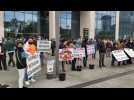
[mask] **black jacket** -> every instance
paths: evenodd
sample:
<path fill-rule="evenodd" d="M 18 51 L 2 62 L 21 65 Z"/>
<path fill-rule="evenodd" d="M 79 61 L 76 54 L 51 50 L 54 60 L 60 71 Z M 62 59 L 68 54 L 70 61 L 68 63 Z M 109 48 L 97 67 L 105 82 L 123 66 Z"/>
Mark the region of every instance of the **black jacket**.
<path fill-rule="evenodd" d="M 16 65 L 18 69 L 22 69 L 26 68 L 27 64 L 26 63 L 26 56 L 23 48 L 21 49 L 17 49 L 16 52 Z"/>
<path fill-rule="evenodd" d="M 99 46 L 99 53 L 106 53 L 106 48 L 104 42 L 101 41 L 98 46 Z"/>

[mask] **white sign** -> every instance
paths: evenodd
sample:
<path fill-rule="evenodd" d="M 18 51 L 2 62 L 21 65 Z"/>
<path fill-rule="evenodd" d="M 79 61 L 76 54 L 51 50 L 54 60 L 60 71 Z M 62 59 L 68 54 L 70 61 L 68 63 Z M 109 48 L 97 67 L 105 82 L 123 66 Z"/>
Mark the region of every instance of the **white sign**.
<path fill-rule="evenodd" d="M 50 52 L 51 46 L 51 41 L 43 40 L 38 40 L 37 43 L 37 48 L 39 52 Z"/>
<path fill-rule="evenodd" d="M 93 45 L 87 45 L 87 54 L 90 55 L 95 53 L 95 45 L 91 44 Z"/>
<path fill-rule="evenodd" d="M 85 57 L 85 48 L 75 48 L 77 49 L 73 49 L 73 58 L 80 58 Z"/>
<path fill-rule="evenodd" d="M 27 69 L 28 77 L 31 77 L 32 76 L 41 70 L 41 67 L 40 58 L 39 54 L 34 54 L 36 55 L 28 55 L 27 60 L 27 66 L 28 68 Z"/>
<path fill-rule="evenodd" d="M 50 73 L 54 71 L 54 65 L 55 61 L 53 60 L 48 60 L 47 65 L 47 73 Z"/>
<path fill-rule="evenodd" d="M 114 50 L 116 51 L 112 51 L 113 56 L 114 56 L 117 61 L 121 61 L 128 60 L 129 59 L 127 55 L 125 54 L 124 50 Z"/>
<path fill-rule="evenodd" d="M 134 50 L 133 49 L 125 48 L 124 47 L 124 51 L 132 58 L 134 58 Z"/>
<path fill-rule="evenodd" d="M 73 48 L 68 48 L 64 49 L 59 49 L 59 61 L 66 61 L 73 60 Z"/>

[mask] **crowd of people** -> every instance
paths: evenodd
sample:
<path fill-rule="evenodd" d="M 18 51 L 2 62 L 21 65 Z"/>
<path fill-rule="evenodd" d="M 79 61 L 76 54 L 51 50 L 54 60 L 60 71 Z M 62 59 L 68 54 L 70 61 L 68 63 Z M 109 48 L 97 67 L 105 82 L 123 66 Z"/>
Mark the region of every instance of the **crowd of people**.
<path fill-rule="evenodd" d="M 37 37 L 33 36 L 34 37 L 22 38 L 19 37 L 15 39 L 11 38 L 9 38 L 0 40 L 0 70 L 2 70 L 2 69 L 6 71 L 12 64 L 12 67 L 17 67 L 19 75 L 19 81 L 18 79 L 19 87 L 20 88 L 24 87 L 23 80 L 26 85 L 30 85 L 30 82 L 35 82 L 35 81 L 34 77 L 28 78 L 27 71 L 27 66 L 26 59 L 28 55 L 33 55 L 37 53 L 37 41 L 38 39 L 42 39 L 41 37 Z M 90 62 L 89 60 L 89 56 L 93 59 L 96 59 L 96 52 L 99 51 L 99 68 L 106 67 L 105 62 L 105 55 L 106 57 L 110 57 L 112 58 L 111 62 L 111 66 L 114 66 L 116 61 L 115 57 L 111 54 L 111 51 L 116 50 L 124 49 L 125 48 L 129 48 L 134 50 L 134 40 L 130 39 L 120 39 L 117 41 L 116 42 L 109 39 L 99 39 L 95 40 L 86 38 L 81 39 L 83 40 L 79 39 L 75 40 L 71 39 L 72 40 L 66 39 L 62 39 L 60 40 L 59 49 L 70 48 L 85 48 L 85 58 L 84 56 L 81 60 L 82 64 L 79 66 L 87 67 L 88 64 L 93 64 L 93 63 L 90 58 Z M 72 71 L 76 71 L 77 70 L 76 66 L 78 58 L 77 60 L 76 58 L 71 61 L 62 61 L 62 71 L 65 72 L 67 67 L 66 65 L 70 63 L 72 67 L 71 68 Z M 95 53 L 91 55 L 89 55 L 88 56 L 87 49 L 87 45 L 92 45 L 90 44 L 94 44 L 95 48 Z M 54 39 L 52 40 L 51 41 L 51 46 L 52 56 L 55 56 L 56 43 Z M 130 58 L 128 61 L 118 62 L 119 67 L 122 63 L 124 65 L 128 64 L 132 64 L 132 62 Z M 41 65 L 44 65 L 44 54 L 42 51 L 40 54 Z M 6 56 L 8 55 L 9 57 Z M 14 59 L 15 58 L 17 59 Z"/>
<path fill-rule="evenodd" d="M 114 66 L 116 61 L 120 67 L 121 64 L 125 65 L 128 64 L 132 64 L 132 62 L 131 57 L 128 61 L 118 62 L 112 54 L 111 52 L 115 50 L 120 50 L 125 48 L 129 48 L 134 50 L 134 40 L 130 39 L 131 38 L 124 39 L 120 39 L 117 41 L 113 41 L 110 39 L 100 39 L 94 40 L 96 39 L 92 40 L 94 39 L 83 38 L 81 41 L 81 39 L 75 40 L 70 40 L 62 39 L 60 42 L 60 44 L 59 49 L 68 48 L 85 48 L 85 55 L 87 56 L 83 57 L 83 62 L 82 66 L 85 67 L 87 67 L 87 63 L 89 60 L 88 61 L 89 55 L 87 53 L 87 45 L 89 45 L 94 44 L 95 48 L 95 52 L 92 56 L 92 59 L 95 59 L 96 57 L 96 52 L 99 51 L 99 66 L 100 68 L 105 67 L 106 67 L 105 62 L 105 57 L 110 57 L 112 58 L 111 62 L 111 66 Z M 72 64 L 72 68 L 70 69 L 75 70 L 76 70 L 76 65 L 75 67 L 76 61 L 76 59 L 75 59 L 71 61 L 63 61 L 62 63 L 62 67 L 63 71 L 65 71 L 66 65 L 66 64 L 70 63 Z M 90 66 L 90 61 L 89 64 Z"/>
<path fill-rule="evenodd" d="M 3 38 L 0 42 L 0 70 L 6 70 L 4 71 L 10 70 L 8 69 L 12 66 L 13 67 L 17 67 L 19 75 L 19 81 L 18 79 L 19 87 L 20 88 L 24 87 L 24 84 L 23 83 L 27 84 L 25 85 L 30 85 L 30 82 L 34 82 L 36 81 L 33 77 L 29 78 L 28 79 L 27 70 L 27 64 L 26 59 L 28 55 L 32 55 L 37 54 L 37 41 L 38 39 L 42 39 L 43 38 L 32 36 L 30 37 L 25 38 L 23 37 L 16 37 L 16 39 L 14 39 L 10 37 L 6 39 Z M 54 56 L 55 43 L 53 39 L 52 41 L 52 49 L 51 47 L 52 51 L 52 56 Z M 40 54 L 40 59 L 42 63 L 41 64 L 43 65 L 44 60 L 42 51 Z M 7 57 L 8 56 L 10 57 Z"/>

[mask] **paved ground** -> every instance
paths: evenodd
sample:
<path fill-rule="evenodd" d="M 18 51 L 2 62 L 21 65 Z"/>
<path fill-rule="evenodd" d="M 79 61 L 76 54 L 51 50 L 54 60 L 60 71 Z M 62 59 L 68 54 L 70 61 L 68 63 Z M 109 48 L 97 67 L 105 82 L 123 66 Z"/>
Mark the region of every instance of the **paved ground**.
<path fill-rule="evenodd" d="M 58 78 L 52 79 L 50 80 L 46 79 L 46 69 L 45 65 L 44 68 L 42 70 L 36 77 L 37 82 L 30 84 L 32 85 L 28 87 L 30 88 L 64 88 L 77 85 L 78 84 L 85 83 L 89 83 L 82 87 L 83 88 L 106 88 L 110 87 L 114 88 L 123 87 L 134 87 L 134 79 L 133 77 L 134 73 L 134 69 L 133 65 L 121 66 L 117 67 L 119 66 L 111 67 L 110 65 L 111 59 L 109 58 L 107 58 L 105 62 L 106 68 L 104 68 L 100 69 L 98 66 L 98 55 L 95 61 L 95 69 L 93 70 L 87 69 L 89 68 L 84 68 L 81 72 L 71 71 L 70 72 L 70 67 L 68 67 L 67 76 L 66 81 L 61 82 L 61 81 L 58 80 Z M 11 68 L 10 66 L 9 71 L 0 71 L 0 82 L 9 84 L 13 87 L 17 87 L 17 82 L 18 74 L 16 68 Z M 107 80 L 108 79 L 101 81 L 96 81 L 98 80 L 109 77 L 110 76 L 117 75 L 121 73 L 123 73 L 122 75 L 117 77 L 113 77 Z M 129 71 L 133 71 L 127 74 L 124 74 L 124 72 L 128 72 Z M 91 83 L 92 81 L 92 85 Z"/>

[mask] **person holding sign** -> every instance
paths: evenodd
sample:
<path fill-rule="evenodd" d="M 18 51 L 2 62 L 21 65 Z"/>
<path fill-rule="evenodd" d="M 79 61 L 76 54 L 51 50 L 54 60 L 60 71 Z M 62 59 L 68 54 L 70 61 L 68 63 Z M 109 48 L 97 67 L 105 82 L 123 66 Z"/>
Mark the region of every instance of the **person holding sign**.
<path fill-rule="evenodd" d="M 28 42 L 26 42 L 25 46 L 24 44 L 24 49 L 27 55 L 35 55 L 37 53 L 37 49 L 32 38 L 29 38 Z M 30 84 L 28 80 L 32 80 L 30 81 L 35 82 L 35 78 L 34 80 L 33 77 L 32 77 L 28 79 L 27 70 L 26 73 L 26 77 L 25 78 L 26 80 L 25 84 L 30 85 Z"/>
<path fill-rule="evenodd" d="M 18 42 L 17 44 L 16 55 L 16 63 L 19 75 L 18 84 L 19 84 L 19 88 L 23 88 L 24 87 L 23 82 L 24 82 L 25 70 L 27 65 L 26 64 L 26 55 L 23 48 L 23 43 L 22 42 Z"/>

